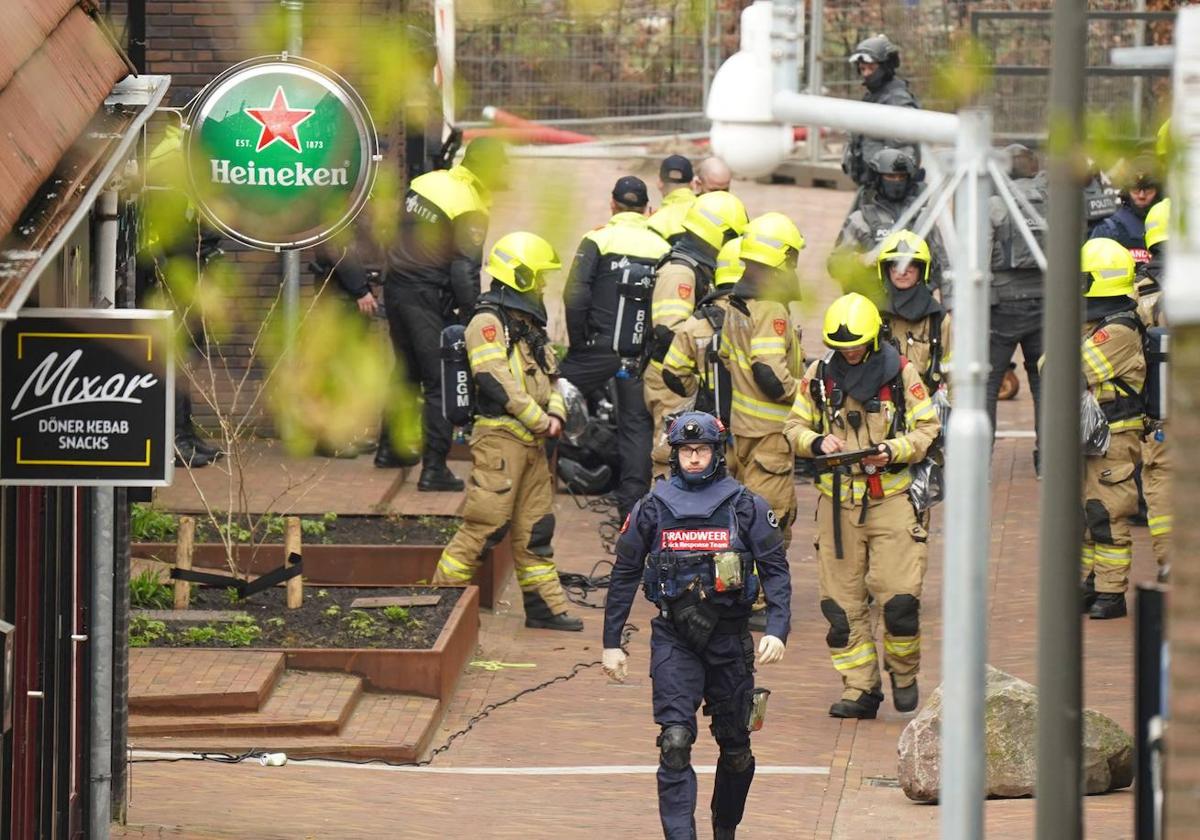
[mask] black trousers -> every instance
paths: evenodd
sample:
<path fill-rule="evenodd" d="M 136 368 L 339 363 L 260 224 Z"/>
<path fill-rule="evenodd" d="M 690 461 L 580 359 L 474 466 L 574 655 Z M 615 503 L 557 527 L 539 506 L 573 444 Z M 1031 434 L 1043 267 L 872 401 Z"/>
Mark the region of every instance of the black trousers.
<path fill-rule="evenodd" d="M 621 518 L 625 517 L 637 501 L 649 491 L 650 475 L 650 457 L 653 433 L 653 422 L 645 404 L 641 377 L 632 376 L 615 378 L 616 388 L 617 433 L 620 468 L 615 494 Z M 587 395 L 602 387 L 617 373 L 620 366 L 619 356 L 609 350 L 586 348 L 569 351 L 560 368 L 560 374 Z"/>
<path fill-rule="evenodd" d="M 443 417 L 441 407 L 441 384 L 440 339 L 443 328 L 458 321 L 451 315 L 451 290 L 426 283 L 411 282 L 389 276 L 384 288 L 384 300 L 390 335 L 400 373 L 411 384 L 420 388 L 423 399 L 422 427 L 423 433 L 422 464 L 444 464 L 450 447 L 453 428 Z"/>
<path fill-rule="evenodd" d="M 1035 429 L 1040 429 L 1040 376 L 1037 365 L 1043 353 L 1043 304 L 1039 298 L 1017 301 L 1005 301 L 992 305 L 990 312 L 990 328 L 989 351 L 990 370 L 987 382 L 987 409 L 994 436 L 995 432 L 998 395 L 1005 372 L 1017 346 L 1021 346 L 1029 387 L 1035 403 Z M 1038 447 L 1040 450 L 1040 430 Z"/>

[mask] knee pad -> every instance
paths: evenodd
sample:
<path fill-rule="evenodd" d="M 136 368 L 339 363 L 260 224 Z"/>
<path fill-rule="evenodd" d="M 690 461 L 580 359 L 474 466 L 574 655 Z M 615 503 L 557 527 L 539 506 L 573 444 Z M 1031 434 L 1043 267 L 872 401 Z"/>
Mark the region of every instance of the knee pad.
<path fill-rule="evenodd" d="M 916 636 L 919 632 L 919 599 L 911 595 L 904 594 L 893 596 L 883 607 L 885 627 L 888 633 L 894 636 Z"/>
<path fill-rule="evenodd" d="M 843 648 L 848 644 L 850 635 L 850 627 L 847 615 L 841 607 L 833 600 L 827 598 L 821 600 L 820 605 L 821 611 L 828 622 L 830 627 L 826 637 L 827 646 L 831 648 Z"/>
<path fill-rule="evenodd" d="M 754 756 L 750 747 L 747 745 L 742 747 L 726 748 L 721 748 L 718 760 L 718 764 L 733 773 L 742 773 L 754 766 Z"/>
<path fill-rule="evenodd" d="M 553 514 L 545 514 L 532 525 L 527 548 L 536 555 L 543 556 L 552 556 L 551 542 L 555 531 L 555 518 Z"/>
<path fill-rule="evenodd" d="M 1088 499 L 1084 505 L 1085 523 L 1094 541 L 1099 543 L 1112 544 L 1113 540 L 1111 529 L 1111 522 L 1109 512 L 1098 499 Z"/>
<path fill-rule="evenodd" d="M 509 523 L 505 523 L 489 535 L 485 541 L 484 549 L 494 548 L 498 543 L 502 541 L 508 532 L 510 526 Z"/>
<path fill-rule="evenodd" d="M 674 770 L 682 770 L 690 765 L 691 746 L 695 738 L 685 726 L 673 725 L 664 728 L 657 741 L 660 751 L 660 761 L 664 767 Z"/>

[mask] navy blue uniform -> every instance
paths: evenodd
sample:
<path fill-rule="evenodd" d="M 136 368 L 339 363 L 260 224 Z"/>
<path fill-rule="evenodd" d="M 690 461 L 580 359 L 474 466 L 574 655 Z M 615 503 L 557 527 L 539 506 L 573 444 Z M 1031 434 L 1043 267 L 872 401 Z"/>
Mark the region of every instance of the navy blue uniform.
<path fill-rule="evenodd" d="M 1088 239 L 1103 238 L 1113 239 L 1129 250 L 1134 257 L 1136 263 L 1141 264 L 1149 261 L 1150 255 L 1145 244 L 1145 210 L 1140 214 L 1128 204 L 1120 207 L 1116 212 L 1099 223 L 1092 229 Z"/>
<path fill-rule="evenodd" d="M 695 838 L 696 777 L 690 763 L 690 747 L 697 735 L 696 713 L 703 699 L 711 731 L 720 748 L 712 804 L 714 824 L 732 828 L 740 822 L 754 771 L 747 720 L 754 683 L 754 649 L 747 623 L 760 581 L 767 597 L 767 633 L 785 642 L 790 628 L 790 579 L 782 536 L 767 502 L 728 476 L 696 487 L 676 476 L 660 482 L 634 506 L 619 536 L 605 613 L 604 648 L 617 648 L 639 583 L 661 612 L 652 622 L 650 674 L 653 684 L 654 720 L 662 727 L 660 765 L 657 773 L 660 817 L 667 840 Z M 681 620 L 680 605 L 687 600 L 689 583 L 704 589 L 706 601 L 715 607 L 716 625 L 701 647 Z M 712 552 L 729 550 L 743 555 L 744 587 L 734 591 L 717 591 L 712 572 Z"/>

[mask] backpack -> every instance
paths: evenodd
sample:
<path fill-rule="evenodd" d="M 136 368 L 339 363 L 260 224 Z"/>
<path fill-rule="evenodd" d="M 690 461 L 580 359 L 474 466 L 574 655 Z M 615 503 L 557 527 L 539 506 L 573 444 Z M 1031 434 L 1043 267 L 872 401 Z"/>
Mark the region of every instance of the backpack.
<path fill-rule="evenodd" d="M 1148 404 L 1146 385 L 1149 381 L 1149 361 L 1152 351 L 1157 356 L 1159 352 L 1157 345 L 1159 338 L 1155 335 L 1153 348 L 1149 332 L 1135 311 L 1125 311 L 1106 316 L 1099 321 L 1089 334 L 1089 339 L 1106 326 L 1112 324 L 1121 324 L 1137 330 L 1142 340 L 1142 351 L 1147 359 L 1147 378 L 1141 390 L 1136 389 L 1120 377 L 1114 376 L 1111 380 L 1117 391 L 1117 396 L 1114 401 L 1100 405 L 1109 423 L 1142 415 L 1146 415 L 1154 419 L 1164 419 L 1151 414 L 1151 408 Z M 1165 414 L 1165 406 L 1160 403 L 1155 408 L 1156 413 Z M 1165 352 L 1161 360 L 1165 365 Z"/>

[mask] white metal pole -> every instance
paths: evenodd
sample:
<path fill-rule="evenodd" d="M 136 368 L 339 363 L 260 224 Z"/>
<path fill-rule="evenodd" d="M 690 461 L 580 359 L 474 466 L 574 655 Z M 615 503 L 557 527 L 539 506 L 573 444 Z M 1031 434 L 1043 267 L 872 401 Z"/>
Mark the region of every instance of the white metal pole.
<path fill-rule="evenodd" d="M 435 0 L 434 7 L 436 49 L 441 82 L 443 121 L 442 141 L 447 140 L 455 123 L 455 111 L 456 107 L 455 94 L 456 31 L 454 0 Z"/>
<path fill-rule="evenodd" d="M 809 73 L 808 78 L 807 91 L 810 95 L 821 96 L 823 85 L 823 28 L 824 4 L 823 0 L 811 0 L 811 9 L 809 25 L 810 39 L 808 62 Z M 820 126 L 809 125 L 808 129 L 807 148 L 810 164 L 818 164 L 820 157 L 821 145 Z"/>
<path fill-rule="evenodd" d="M 91 492 L 93 501 L 91 513 L 91 578 L 88 631 L 91 693 L 90 704 L 90 721 L 89 838 L 105 840 L 110 836 L 111 811 L 112 749 L 114 554 L 114 487 L 95 487 Z M 113 186 L 101 193 L 96 206 L 99 217 L 97 228 L 96 284 L 93 304 L 96 309 L 112 309 L 116 295 L 116 269 L 118 192 Z"/>
<path fill-rule="evenodd" d="M 954 264 L 955 329 L 953 346 L 955 403 L 947 432 L 943 615 L 943 723 L 941 733 L 941 837 L 978 839 L 983 837 L 983 804 L 985 796 L 984 697 L 987 626 L 986 583 L 989 553 L 989 514 L 988 459 L 980 456 L 990 445 L 990 425 L 985 405 L 988 358 L 989 306 L 988 214 L 989 178 L 987 167 L 991 138 L 991 113 L 983 109 L 966 109 L 958 114 L 960 128 L 956 150 L 956 167 L 964 173 L 954 201 L 958 251 Z"/>

